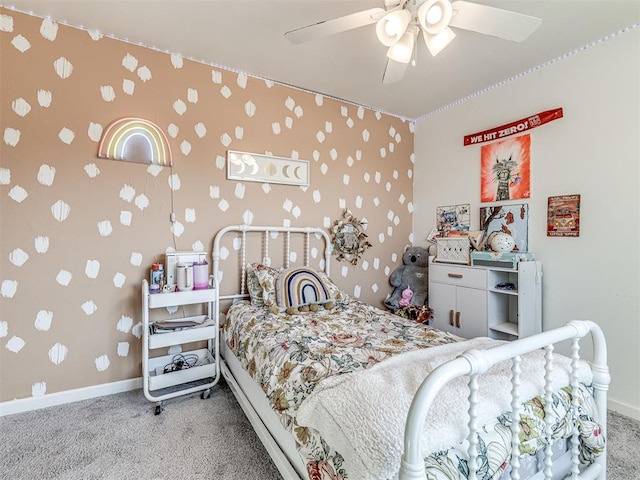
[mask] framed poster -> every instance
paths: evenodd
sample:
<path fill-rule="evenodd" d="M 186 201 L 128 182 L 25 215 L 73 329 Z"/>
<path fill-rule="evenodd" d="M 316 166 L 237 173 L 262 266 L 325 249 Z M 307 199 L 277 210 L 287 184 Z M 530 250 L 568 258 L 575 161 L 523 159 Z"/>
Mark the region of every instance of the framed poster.
<path fill-rule="evenodd" d="M 512 236 L 515 242 L 514 252 L 528 252 L 528 204 L 516 204 L 514 205 L 508 205 L 485 207 L 480 208 L 480 227 L 485 233 L 484 238 L 488 238 L 491 233 L 498 232 L 503 232 Z"/>
<path fill-rule="evenodd" d="M 580 194 L 572 195 L 553 196 L 548 198 L 547 227 L 547 236 L 552 237 L 578 237 L 580 225 Z"/>
<path fill-rule="evenodd" d="M 481 147 L 481 203 L 509 200 L 530 198 L 530 135 L 528 134 L 507 140 L 486 145 Z"/>

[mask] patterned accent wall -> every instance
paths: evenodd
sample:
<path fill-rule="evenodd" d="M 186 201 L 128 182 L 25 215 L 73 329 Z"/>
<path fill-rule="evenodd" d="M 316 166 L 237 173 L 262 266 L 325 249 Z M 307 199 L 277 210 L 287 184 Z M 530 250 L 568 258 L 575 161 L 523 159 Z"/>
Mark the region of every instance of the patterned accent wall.
<path fill-rule="evenodd" d="M 154 261 L 163 261 L 166 250 L 211 250 L 214 233 L 227 224 L 319 225 L 328 228 L 348 207 L 356 217 L 368 221 L 366 232 L 372 245 L 357 266 L 332 260 L 332 279 L 347 292 L 379 306 L 390 289 L 387 278 L 398 263 L 405 245 L 411 242 L 413 165 L 413 125 L 406 121 L 345 102 L 197 62 L 36 17 L 0 8 L 1 95 L 0 190 L 0 402 L 141 377 L 141 341 L 140 286 Z M 165 131 L 172 152 L 173 167 L 100 159 L 97 154 L 102 131 L 115 119 L 132 116 L 147 119 Z M 310 185 L 305 187 L 226 180 L 225 158 L 228 148 L 310 161 Z"/>

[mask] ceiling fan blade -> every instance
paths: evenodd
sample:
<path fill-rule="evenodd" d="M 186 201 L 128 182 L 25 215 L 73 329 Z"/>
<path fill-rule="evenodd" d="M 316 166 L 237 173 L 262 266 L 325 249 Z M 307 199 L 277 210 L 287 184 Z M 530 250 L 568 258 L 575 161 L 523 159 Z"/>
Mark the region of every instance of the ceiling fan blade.
<path fill-rule="evenodd" d="M 532 34 L 542 23 L 542 19 L 536 17 L 465 1 L 460 0 L 452 2 L 454 13 L 450 26 L 484 34 L 515 42 L 522 42 Z"/>
<path fill-rule="evenodd" d="M 385 9 L 381 8 L 372 8 L 351 14 L 328 20 L 322 21 L 318 23 L 296 29 L 285 33 L 285 37 L 294 44 L 298 44 L 363 26 L 373 24 L 385 14 L 387 13 Z"/>
<path fill-rule="evenodd" d="M 401 63 L 387 58 L 387 61 L 382 81 L 383 84 L 387 84 L 394 83 L 399 81 L 403 78 L 409 63 Z"/>

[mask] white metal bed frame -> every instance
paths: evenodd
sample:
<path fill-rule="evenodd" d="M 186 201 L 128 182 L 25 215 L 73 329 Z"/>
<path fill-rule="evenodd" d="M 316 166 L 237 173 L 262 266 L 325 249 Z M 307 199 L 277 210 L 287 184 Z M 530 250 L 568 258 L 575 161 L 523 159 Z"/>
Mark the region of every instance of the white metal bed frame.
<path fill-rule="evenodd" d="M 413 400 L 406 423 L 403 454 L 401 459 L 400 480 L 426 480 L 424 461 L 421 451 L 421 437 L 424 423 L 431 404 L 437 394 L 449 381 L 462 376 L 469 376 L 469 452 L 470 480 L 476 480 L 476 441 L 477 377 L 495 364 L 512 359 L 512 451 L 517 451 L 519 428 L 518 421 L 521 403 L 519 396 L 521 354 L 541 349 L 545 349 L 545 397 L 549 406 L 551 395 L 551 378 L 554 345 L 571 339 L 571 386 L 577 388 L 577 369 L 581 339 L 590 334 L 593 344 L 593 358 L 591 362 L 594 393 L 603 432 L 606 436 L 607 404 L 607 393 L 610 380 L 605 339 L 601 329 L 592 321 L 574 320 L 561 327 L 486 350 L 470 350 L 434 370 L 423 382 Z M 295 451 L 278 437 L 284 431 L 273 412 L 259 402 L 252 401 L 251 388 L 246 379 L 242 382 L 233 354 L 223 349 L 222 373 L 255 430 L 284 479 L 309 478 Z M 305 236 L 304 266 L 309 266 L 311 235 L 319 235 L 324 243 L 324 270 L 329 275 L 331 249 L 330 238 L 324 230 L 316 227 L 291 227 L 232 225 L 221 229 L 215 236 L 213 247 L 213 273 L 217 283 L 221 280 L 220 261 L 220 240 L 230 232 L 241 233 L 240 261 L 242 266 L 240 292 L 219 297 L 223 300 L 246 298 L 246 233 L 251 232 L 263 232 L 261 263 L 270 264 L 269 249 L 269 233 L 285 233 L 284 251 L 285 267 L 289 266 L 291 234 L 301 234 Z M 544 468 L 529 480 L 548 480 L 562 478 L 589 480 L 606 480 L 606 449 L 593 464 L 580 470 L 578 456 L 578 434 L 576 426 L 571 441 L 572 447 L 556 461 L 552 460 L 552 444 L 546 442 Z M 513 454 L 511 461 L 511 480 L 519 480 L 519 458 Z M 546 436 L 551 436 L 550 419 L 546 426 Z M 227 363 L 235 366 L 236 376 Z M 572 407 L 577 408 L 577 399 Z"/>
<path fill-rule="evenodd" d="M 592 364 L 594 397 L 597 405 L 602 432 L 606 437 L 607 403 L 607 394 L 610 378 L 607 362 L 606 342 L 602 331 L 593 321 L 574 320 L 561 327 L 485 350 L 470 350 L 435 369 L 424 381 L 415 395 L 410 408 L 405 429 L 404 450 L 401 462 L 400 480 L 426 480 L 423 459 L 420 446 L 423 426 L 430 406 L 435 397 L 445 384 L 457 377 L 469 376 L 469 449 L 470 480 L 476 480 L 476 433 L 478 426 L 476 421 L 477 397 L 477 377 L 494 365 L 507 360 L 512 360 L 512 429 L 512 452 L 518 449 L 519 421 L 521 405 L 519 395 L 520 356 L 525 353 L 541 349 L 545 349 L 545 389 L 546 437 L 551 438 L 551 416 L 547 410 L 551 404 L 551 379 L 554 344 L 567 340 L 572 340 L 570 385 L 574 389 L 578 388 L 577 371 L 579 358 L 579 340 L 590 333 L 593 343 L 593 357 Z M 580 471 L 578 456 L 578 431 L 575 425 L 571 440 L 572 448 L 556 461 L 552 460 L 552 442 L 547 442 L 545 450 L 545 469 L 533 477 L 547 480 L 561 478 L 570 473 L 570 479 L 606 479 L 606 449 L 592 464 Z M 513 469 L 512 480 L 518 480 L 519 455 L 512 455 L 511 462 Z M 578 405 L 575 396 L 573 403 L 574 412 Z"/>
<path fill-rule="evenodd" d="M 220 362 L 221 372 L 271 458 L 285 480 L 307 480 L 308 476 L 294 445 L 288 444 L 285 438 L 288 434 L 258 388 L 254 391 L 253 386 L 257 386 L 247 374 L 243 375 L 242 367 L 232 353 L 223 344 L 221 350 L 224 361 Z M 261 232 L 263 236 L 260 263 L 271 265 L 271 258 L 269 254 L 269 238 L 271 233 L 284 233 L 284 267 L 289 267 L 291 234 L 304 235 L 305 245 L 303 264 L 308 267 L 310 262 L 311 236 L 319 235 L 323 246 L 322 253 L 325 273 L 330 274 L 331 241 L 327 232 L 323 229 L 315 227 L 292 227 L 237 225 L 231 225 L 219 230 L 214 239 L 212 255 L 213 263 L 213 273 L 216 283 L 220 283 L 221 240 L 225 235 L 233 233 L 241 235 L 240 257 L 239 262 L 241 266 L 240 287 L 239 293 L 220 296 L 217 303 L 219 308 L 221 300 L 236 300 L 248 297 L 246 286 L 246 267 L 247 263 L 246 234 L 250 232 Z"/>

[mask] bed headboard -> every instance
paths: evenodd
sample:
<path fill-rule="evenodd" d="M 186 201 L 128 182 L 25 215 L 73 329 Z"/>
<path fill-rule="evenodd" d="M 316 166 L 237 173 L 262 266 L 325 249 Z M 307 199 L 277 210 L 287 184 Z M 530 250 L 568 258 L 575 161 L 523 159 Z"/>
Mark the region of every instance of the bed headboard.
<path fill-rule="evenodd" d="M 297 227 L 237 225 L 229 225 L 221 229 L 214 237 L 212 256 L 213 262 L 213 275 L 216 283 L 219 287 L 225 275 L 234 272 L 239 278 L 238 286 L 230 293 L 226 293 L 230 290 L 226 287 L 221 299 L 247 297 L 246 272 L 246 264 L 256 262 L 267 265 L 276 266 L 270 252 L 270 246 L 276 245 L 282 254 L 280 266 L 287 268 L 293 264 L 308 266 L 314 266 L 330 275 L 331 240 L 327 232 L 322 228 L 309 226 Z M 230 251 L 237 251 L 237 262 L 223 269 L 222 262 L 227 258 Z M 302 260 L 297 254 L 302 248 Z"/>

